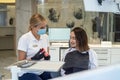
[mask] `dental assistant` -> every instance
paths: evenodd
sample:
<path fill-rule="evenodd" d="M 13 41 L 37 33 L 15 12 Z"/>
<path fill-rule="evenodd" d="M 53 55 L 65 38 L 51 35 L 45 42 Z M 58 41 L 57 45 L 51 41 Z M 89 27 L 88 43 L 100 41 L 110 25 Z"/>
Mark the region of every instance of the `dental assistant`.
<path fill-rule="evenodd" d="M 34 14 L 31 18 L 29 22 L 30 22 L 29 29 L 29 31 L 21 36 L 18 43 L 18 60 L 48 60 L 50 59 L 49 50 L 49 42 L 48 37 L 46 33 L 46 28 L 47 22 L 46 20 L 42 15 L 38 14 Z M 19 74 L 19 80 L 46 80 L 51 78 L 50 74 L 49 72 L 37 71 L 29 71 L 31 70 L 27 71 L 28 70 L 24 71 L 21 71 Z"/>

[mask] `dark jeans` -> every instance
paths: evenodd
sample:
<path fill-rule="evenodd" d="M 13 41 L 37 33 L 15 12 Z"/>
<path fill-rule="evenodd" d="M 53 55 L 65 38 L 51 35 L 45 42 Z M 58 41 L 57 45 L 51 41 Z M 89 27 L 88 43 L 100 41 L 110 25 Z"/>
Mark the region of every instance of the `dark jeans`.
<path fill-rule="evenodd" d="M 23 76 L 19 77 L 19 80 L 42 80 L 38 75 L 31 73 L 25 73 Z"/>
<path fill-rule="evenodd" d="M 52 78 L 50 72 L 45 72 L 42 74 L 38 76 L 43 80 L 47 80 Z"/>
<path fill-rule="evenodd" d="M 43 74 L 39 75 L 37 75 L 33 73 L 27 73 L 20 77 L 19 76 L 19 80 L 46 80 L 51 79 L 51 77 L 50 72 L 44 72 Z"/>

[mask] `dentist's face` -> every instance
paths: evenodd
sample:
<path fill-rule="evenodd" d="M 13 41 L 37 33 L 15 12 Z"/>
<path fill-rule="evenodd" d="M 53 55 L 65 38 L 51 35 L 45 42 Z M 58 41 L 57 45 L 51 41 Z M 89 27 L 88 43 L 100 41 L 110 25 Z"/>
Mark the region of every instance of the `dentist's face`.
<path fill-rule="evenodd" d="M 46 24 L 41 24 L 37 26 L 38 30 L 37 28 L 37 33 L 38 35 L 42 35 L 46 33 Z"/>
<path fill-rule="evenodd" d="M 42 23 L 39 23 L 32 27 L 32 32 L 33 32 L 37 35 L 41 35 L 46 33 L 46 24 L 48 23 L 44 22 L 40 22 Z"/>

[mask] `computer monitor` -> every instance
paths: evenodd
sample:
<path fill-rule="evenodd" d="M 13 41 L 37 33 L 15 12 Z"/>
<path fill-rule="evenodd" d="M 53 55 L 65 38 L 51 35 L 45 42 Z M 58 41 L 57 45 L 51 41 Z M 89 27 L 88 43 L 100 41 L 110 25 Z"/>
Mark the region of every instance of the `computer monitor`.
<path fill-rule="evenodd" d="M 70 36 L 70 28 L 50 28 L 48 29 L 49 41 L 52 42 L 69 42 Z"/>

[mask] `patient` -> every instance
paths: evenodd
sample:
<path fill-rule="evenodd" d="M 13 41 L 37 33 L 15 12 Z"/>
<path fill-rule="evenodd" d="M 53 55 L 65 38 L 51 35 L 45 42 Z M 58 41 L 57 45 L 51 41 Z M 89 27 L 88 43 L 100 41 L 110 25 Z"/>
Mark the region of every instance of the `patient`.
<path fill-rule="evenodd" d="M 65 75 L 70 74 L 72 73 L 81 71 L 95 68 L 97 67 L 97 56 L 95 51 L 89 48 L 88 44 L 88 40 L 86 32 L 84 31 L 85 30 L 79 27 L 76 27 L 71 31 L 70 36 L 70 48 L 66 50 L 66 52 L 63 59 L 65 62 L 65 63 L 62 68 L 61 71 L 61 75 Z"/>

